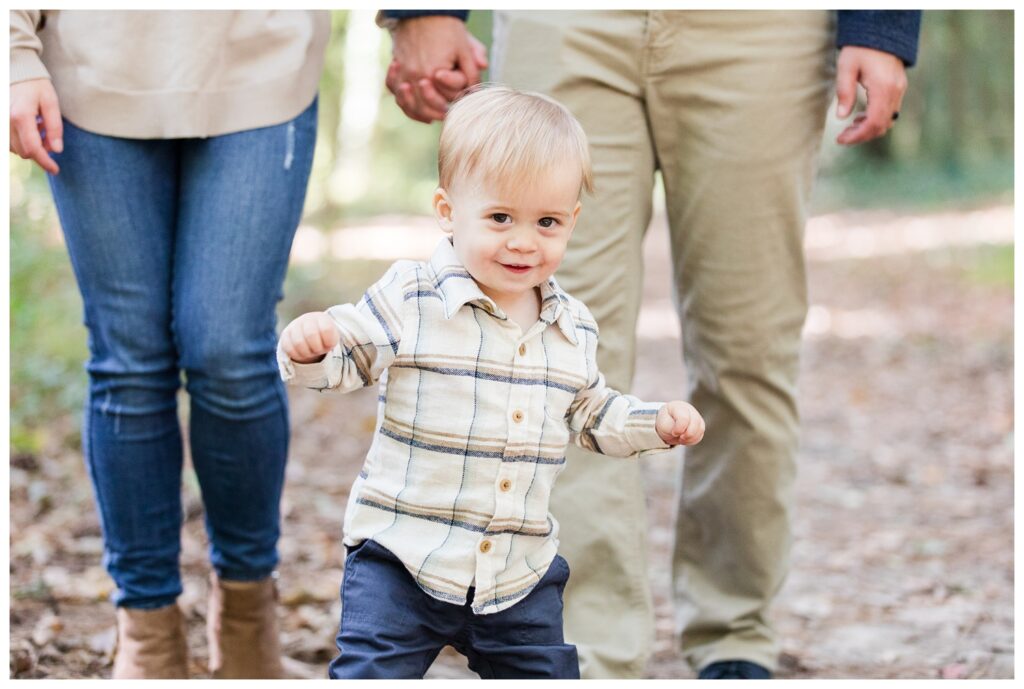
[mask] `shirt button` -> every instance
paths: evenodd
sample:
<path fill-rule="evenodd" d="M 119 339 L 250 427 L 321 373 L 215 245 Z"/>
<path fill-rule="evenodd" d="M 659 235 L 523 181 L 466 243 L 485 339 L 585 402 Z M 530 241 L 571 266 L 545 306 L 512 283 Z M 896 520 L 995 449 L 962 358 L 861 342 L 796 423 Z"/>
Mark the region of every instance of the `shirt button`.
<path fill-rule="evenodd" d="M 521 410 L 515 410 L 512 415 L 512 417 L 515 423 L 519 423 L 523 421 L 524 415 Z"/>
<path fill-rule="evenodd" d="M 526 348 L 527 349 L 525 344 L 520 344 L 519 349 L 518 347 L 518 352 L 520 356 L 524 356 L 526 352 Z"/>
<path fill-rule="evenodd" d="M 491 550 L 492 544 L 489 540 L 484 540 L 480 543 L 479 548 L 480 552 L 486 554 Z"/>
<path fill-rule="evenodd" d="M 510 479 L 505 479 L 500 482 L 500 490 L 503 492 L 507 492 L 512 488 L 512 483 Z"/>

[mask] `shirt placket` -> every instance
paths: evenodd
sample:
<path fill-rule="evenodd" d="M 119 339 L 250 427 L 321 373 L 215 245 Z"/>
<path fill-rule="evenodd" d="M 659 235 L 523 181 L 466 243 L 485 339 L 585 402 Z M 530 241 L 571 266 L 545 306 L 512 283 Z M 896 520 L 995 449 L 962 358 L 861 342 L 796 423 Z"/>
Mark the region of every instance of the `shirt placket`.
<path fill-rule="evenodd" d="M 536 438 L 531 437 L 529 429 L 536 420 L 531 418 L 531 404 L 532 386 L 512 382 L 506 419 L 507 437 L 503 458 L 494 481 L 495 507 L 492 522 L 500 530 L 509 528 L 509 524 L 525 519 L 522 494 L 526 487 L 520 485 L 520 463 L 508 460 L 525 449 L 537 445 Z M 539 320 L 527 333 L 514 340 L 510 338 L 512 371 L 512 380 L 524 378 L 531 374 L 523 369 L 539 359 L 539 335 L 547 325 Z M 486 572 L 493 573 L 497 571 L 499 562 L 504 563 L 512 542 L 513 534 L 503 533 L 493 535 L 485 534 L 479 544 L 477 580 Z M 519 329 L 513 325 L 508 329 L 510 333 L 520 334 Z"/>

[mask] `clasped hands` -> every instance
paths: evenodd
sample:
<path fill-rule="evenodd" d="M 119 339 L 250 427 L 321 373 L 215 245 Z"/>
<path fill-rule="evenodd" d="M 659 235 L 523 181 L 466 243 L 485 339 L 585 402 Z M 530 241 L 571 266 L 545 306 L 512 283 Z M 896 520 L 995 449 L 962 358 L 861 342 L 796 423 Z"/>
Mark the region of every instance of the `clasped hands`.
<path fill-rule="evenodd" d="M 463 21 L 455 17 L 437 15 L 403 19 L 393 32 L 393 57 L 387 72 L 386 85 L 405 114 L 414 120 L 425 123 L 443 119 L 448 105 L 465 89 L 480 82 L 480 71 L 488 66 L 485 48 L 466 28 Z M 836 69 L 837 118 L 844 119 L 851 115 L 857 98 L 857 84 L 863 86 L 867 94 L 867 107 L 838 135 L 836 142 L 845 145 L 854 145 L 884 136 L 893 125 L 907 87 L 905 68 L 900 58 L 882 51 L 860 46 L 844 46 L 839 53 Z"/>

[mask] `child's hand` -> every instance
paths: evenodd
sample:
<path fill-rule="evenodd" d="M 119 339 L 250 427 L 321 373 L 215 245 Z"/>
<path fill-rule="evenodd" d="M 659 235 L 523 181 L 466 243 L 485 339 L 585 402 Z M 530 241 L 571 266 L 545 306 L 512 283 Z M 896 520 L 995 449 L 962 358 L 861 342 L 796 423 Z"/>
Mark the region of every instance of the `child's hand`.
<path fill-rule="evenodd" d="M 332 318 L 324 312 L 311 312 L 298 317 L 289 324 L 282 333 L 280 340 L 282 350 L 292 361 L 301 364 L 314 363 L 322 360 L 324 355 L 336 346 L 340 340 L 340 333 Z"/>
<path fill-rule="evenodd" d="M 656 429 L 663 442 L 670 445 L 693 445 L 699 442 L 704 435 L 705 425 L 703 418 L 692 405 L 681 401 L 672 401 L 661 407 L 656 418 Z"/>

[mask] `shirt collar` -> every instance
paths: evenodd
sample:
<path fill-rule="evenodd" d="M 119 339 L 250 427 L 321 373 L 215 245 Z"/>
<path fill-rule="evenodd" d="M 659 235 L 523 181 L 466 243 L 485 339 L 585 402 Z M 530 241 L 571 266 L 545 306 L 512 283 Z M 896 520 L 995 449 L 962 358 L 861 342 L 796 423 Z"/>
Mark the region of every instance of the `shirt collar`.
<path fill-rule="evenodd" d="M 485 294 L 460 261 L 449 238 L 443 237 L 429 260 L 436 286 L 442 297 L 446 319 L 451 319 L 458 310 L 467 304 L 479 306 L 492 315 L 503 320 L 508 318 L 493 300 Z M 552 277 L 540 285 L 541 306 L 539 319 L 549 325 L 556 323 L 563 334 L 574 345 L 578 344 L 575 328 L 575 322 L 568 306 L 568 297 Z"/>

